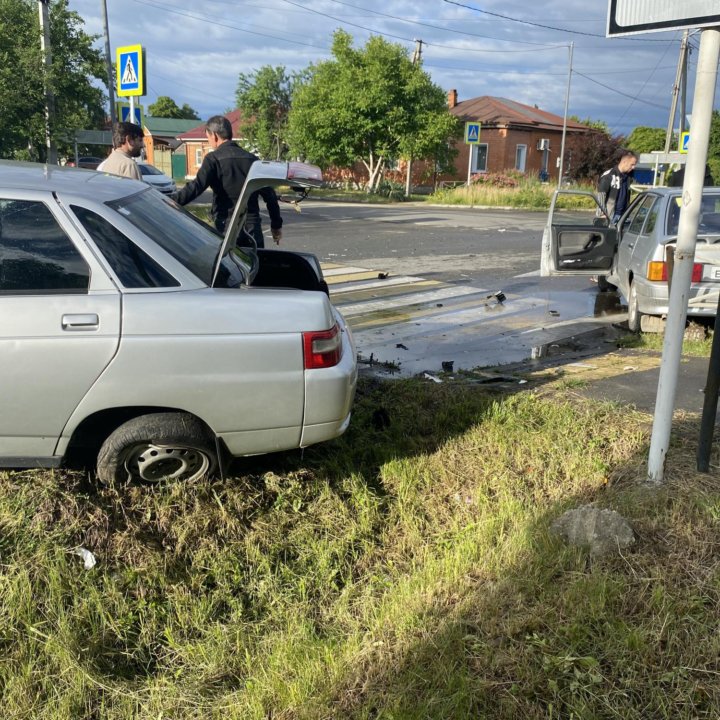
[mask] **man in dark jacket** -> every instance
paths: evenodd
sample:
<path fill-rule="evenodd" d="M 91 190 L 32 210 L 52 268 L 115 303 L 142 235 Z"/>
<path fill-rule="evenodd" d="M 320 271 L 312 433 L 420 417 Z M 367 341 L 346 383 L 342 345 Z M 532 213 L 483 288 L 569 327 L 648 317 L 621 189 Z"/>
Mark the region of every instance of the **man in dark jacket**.
<path fill-rule="evenodd" d="M 213 198 L 211 216 L 218 232 L 224 233 L 226 224 L 231 216 L 251 166 L 258 158 L 232 142 L 232 128 L 228 119 L 223 116 L 212 116 L 206 124 L 206 136 L 213 151 L 206 154 L 195 179 L 187 183 L 184 188 L 170 196 L 181 205 L 189 203 L 209 187 L 213 190 Z M 249 199 L 245 229 L 255 240 L 258 247 L 264 247 L 264 243 L 259 212 L 258 194 L 262 196 L 270 216 L 272 237 L 278 244 L 282 236 L 282 223 L 277 196 L 272 188 L 268 187 L 253 193 Z"/>
<path fill-rule="evenodd" d="M 630 190 L 629 186 L 633 171 L 638 161 L 638 157 L 633 151 L 623 150 L 617 165 L 606 171 L 600 178 L 597 189 L 599 202 L 612 223 L 616 224 L 628 206 L 630 198 Z"/>

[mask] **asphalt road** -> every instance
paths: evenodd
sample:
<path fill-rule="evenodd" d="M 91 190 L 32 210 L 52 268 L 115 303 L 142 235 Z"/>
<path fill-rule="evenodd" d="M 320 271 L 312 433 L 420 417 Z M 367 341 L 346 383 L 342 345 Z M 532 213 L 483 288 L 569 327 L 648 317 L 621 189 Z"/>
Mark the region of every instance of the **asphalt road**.
<path fill-rule="evenodd" d="M 361 357 L 401 368 L 402 373 L 435 372 L 450 361 L 454 369 L 506 364 L 543 354 L 551 347 L 579 337 L 601 326 L 624 319 L 624 308 L 615 294 L 598 295 L 597 287 L 584 278 L 539 278 L 541 236 L 546 217 L 545 212 L 445 207 L 418 204 L 367 205 L 306 200 L 298 214 L 290 205 L 283 205 L 283 248 L 315 253 L 324 265 L 333 300 L 351 324 Z M 266 218 L 266 244 L 271 244 Z"/>

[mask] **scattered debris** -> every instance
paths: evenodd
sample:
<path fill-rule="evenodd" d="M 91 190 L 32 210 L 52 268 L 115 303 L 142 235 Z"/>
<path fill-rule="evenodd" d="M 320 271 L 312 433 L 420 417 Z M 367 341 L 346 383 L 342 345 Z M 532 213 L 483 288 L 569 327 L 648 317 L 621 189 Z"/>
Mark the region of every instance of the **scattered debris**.
<path fill-rule="evenodd" d="M 454 361 L 442 361 L 441 364 L 443 371 L 449 372 L 453 372 Z"/>
<path fill-rule="evenodd" d="M 598 367 L 599 366 L 586 363 L 578 362 L 574 362 L 572 363 L 568 363 L 567 366 L 570 367 L 575 367 L 585 369 L 598 369 Z"/>
<path fill-rule="evenodd" d="M 433 381 L 437 383 L 443 383 L 442 379 L 439 378 L 427 372 L 425 372 L 423 376 L 425 378 Z"/>
<path fill-rule="evenodd" d="M 550 309 L 552 310 L 550 310 L 548 311 L 550 315 L 557 316 L 559 316 L 559 311 Z"/>
<path fill-rule="evenodd" d="M 531 348 L 531 359 L 539 359 L 545 357 L 547 353 L 547 345 L 543 345 L 539 346 L 535 346 Z"/>
<path fill-rule="evenodd" d="M 406 346 L 402 343 L 397 343 L 395 347 L 400 349 L 407 350 L 408 350 L 407 346 Z"/>
<path fill-rule="evenodd" d="M 486 296 L 486 299 L 495 299 L 498 304 L 502 304 L 506 299 L 505 295 L 501 290 Z"/>
<path fill-rule="evenodd" d="M 588 547 L 591 556 L 595 557 L 627 548 L 635 542 L 635 534 L 627 520 L 614 510 L 596 508 L 590 505 L 586 505 L 566 512 L 552 524 L 551 530 L 573 546 Z"/>
<path fill-rule="evenodd" d="M 625 371 L 634 371 L 638 369 L 636 366 L 626 366 L 622 368 Z"/>
<path fill-rule="evenodd" d="M 377 277 L 379 278 L 377 279 L 386 279 L 389 277 L 390 273 L 388 272 L 379 272 Z"/>
<path fill-rule="evenodd" d="M 92 552 L 82 547 L 79 547 L 72 550 L 72 554 L 76 555 L 82 558 L 84 562 L 85 569 L 90 570 L 95 566 L 97 562 L 96 558 Z"/>
<path fill-rule="evenodd" d="M 436 307 L 443 307 L 443 303 L 436 303 Z"/>

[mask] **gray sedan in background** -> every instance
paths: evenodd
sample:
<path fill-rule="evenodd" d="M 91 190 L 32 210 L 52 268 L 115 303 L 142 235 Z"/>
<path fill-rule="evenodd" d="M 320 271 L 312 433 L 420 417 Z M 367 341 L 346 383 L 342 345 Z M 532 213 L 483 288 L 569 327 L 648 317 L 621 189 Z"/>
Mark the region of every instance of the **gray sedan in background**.
<path fill-rule="evenodd" d="M 255 163 L 224 238 L 145 184 L 127 178 L 34 164 L 0 162 L 0 381 L 3 385 L 0 412 L 0 467 L 55 467 L 72 458 L 91 456 L 101 482 L 171 478 L 189 480 L 214 471 L 229 458 L 303 447 L 338 436 L 348 427 L 357 374 L 356 355 L 349 328 L 331 302 L 317 262 L 298 253 L 259 249 L 242 233 L 247 199 L 259 187 L 271 185 L 315 186 L 322 180 L 318 168 L 298 163 Z"/>

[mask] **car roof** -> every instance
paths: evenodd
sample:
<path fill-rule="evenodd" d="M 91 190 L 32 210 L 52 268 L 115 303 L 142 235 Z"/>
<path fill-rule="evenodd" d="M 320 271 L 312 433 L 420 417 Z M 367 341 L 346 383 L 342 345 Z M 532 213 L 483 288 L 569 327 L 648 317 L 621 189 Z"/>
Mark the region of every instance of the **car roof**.
<path fill-rule="evenodd" d="M 91 170 L 35 163 L 0 160 L 0 190 L 5 187 L 15 190 L 22 189 L 75 194 L 92 198 L 101 202 L 127 196 L 147 187 L 143 182 Z"/>

